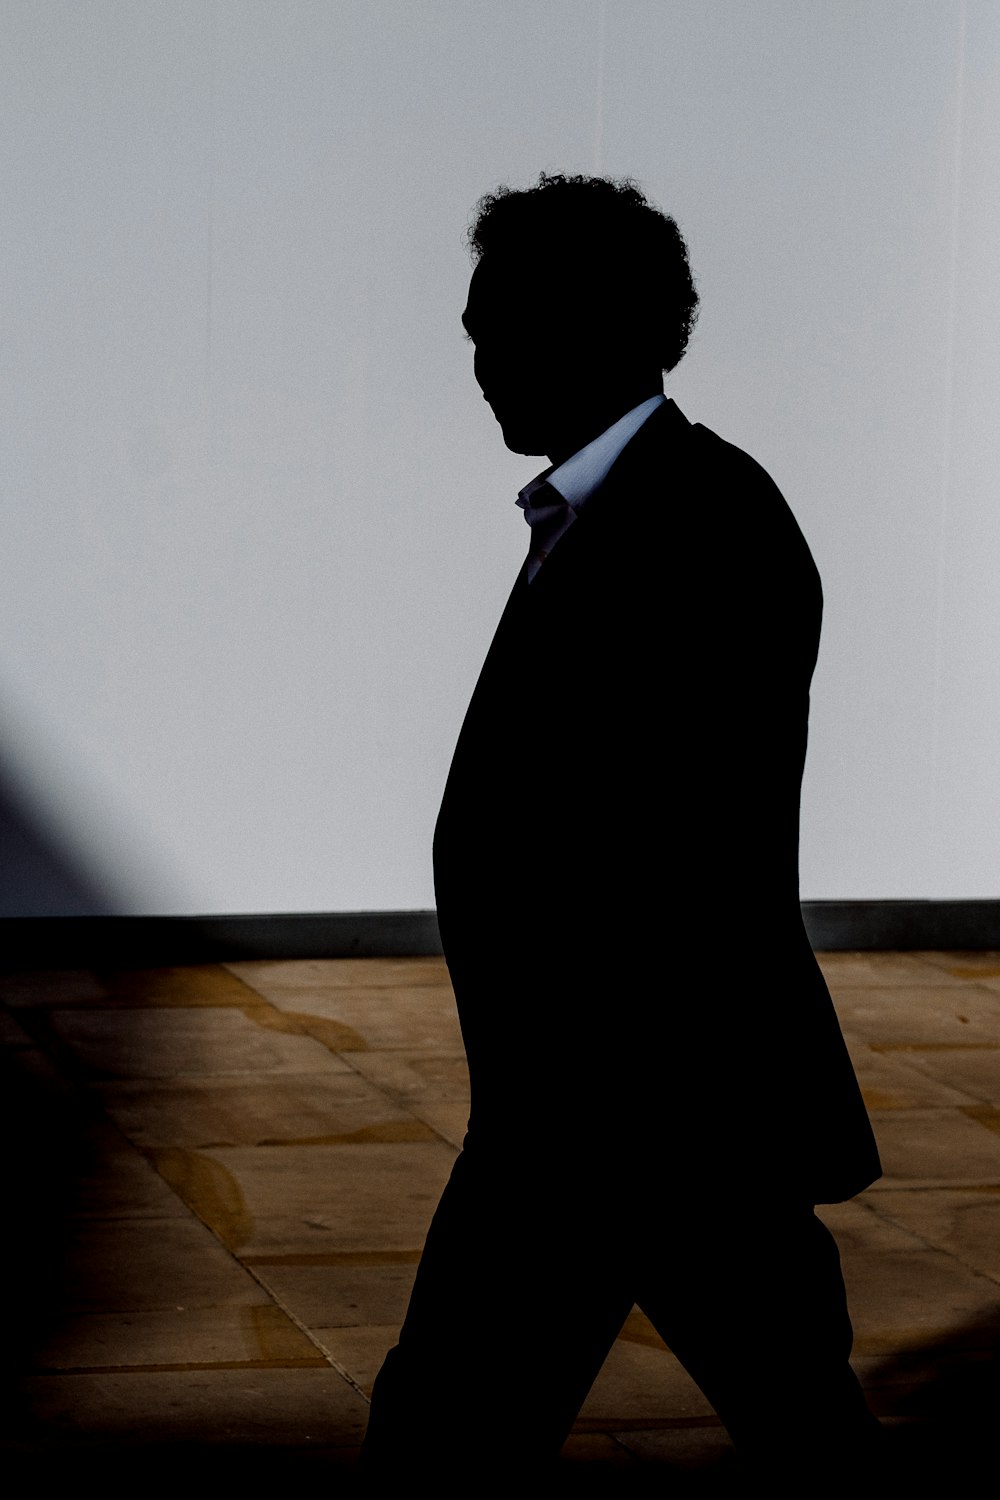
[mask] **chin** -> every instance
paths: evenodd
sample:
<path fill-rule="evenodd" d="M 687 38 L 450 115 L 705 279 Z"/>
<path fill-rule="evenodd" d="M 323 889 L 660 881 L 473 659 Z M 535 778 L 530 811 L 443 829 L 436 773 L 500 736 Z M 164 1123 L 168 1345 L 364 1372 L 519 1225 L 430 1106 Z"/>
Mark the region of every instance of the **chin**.
<path fill-rule="evenodd" d="M 512 421 L 505 421 L 497 416 L 497 421 L 501 428 L 505 445 L 510 451 L 527 456 L 543 456 L 547 451 L 546 441 L 538 434 Z"/>
<path fill-rule="evenodd" d="M 510 451 L 527 456 L 539 456 L 547 453 L 547 439 L 539 431 L 533 418 L 537 419 L 538 412 L 517 401 L 508 404 L 501 399 L 496 405 L 484 391 L 484 397 L 501 429 L 505 445 Z"/>

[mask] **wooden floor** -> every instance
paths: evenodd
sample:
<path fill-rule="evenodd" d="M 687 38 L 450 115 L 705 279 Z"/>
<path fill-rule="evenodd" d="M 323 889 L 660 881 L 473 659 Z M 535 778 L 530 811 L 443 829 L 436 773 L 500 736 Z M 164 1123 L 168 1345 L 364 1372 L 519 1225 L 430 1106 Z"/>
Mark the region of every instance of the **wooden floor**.
<path fill-rule="evenodd" d="M 3 1262 L 11 1372 L 4 1407 L 6 1461 L 57 1478 L 92 1471 L 130 1485 L 138 1474 L 250 1483 L 338 1473 L 346 1484 L 366 1422 L 367 1392 L 402 1317 L 426 1227 L 465 1130 L 468 1080 L 446 972 L 440 959 L 269 962 L 124 972 L 48 972 L 0 976 L 0 1029 L 8 1218 Z M 995 1429 L 1000 1311 L 1000 955 L 975 953 L 821 954 L 878 1135 L 886 1176 L 857 1200 L 821 1211 L 840 1243 L 856 1330 L 855 1365 L 900 1454 L 920 1472 L 955 1466 Z M 565 1457 L 566 1479 L 620 1488 L 668 1478 L 682 1489 L 737 1491 L 740 1466 L 705 1399 L 637 1311 L 628 1321 L 585 1405 Z M 497 1442 L 517 1427 L 517 1391 L 497 1416 Z M 747 955 L 746 980 L 766 990 L 766 965 Z"/>

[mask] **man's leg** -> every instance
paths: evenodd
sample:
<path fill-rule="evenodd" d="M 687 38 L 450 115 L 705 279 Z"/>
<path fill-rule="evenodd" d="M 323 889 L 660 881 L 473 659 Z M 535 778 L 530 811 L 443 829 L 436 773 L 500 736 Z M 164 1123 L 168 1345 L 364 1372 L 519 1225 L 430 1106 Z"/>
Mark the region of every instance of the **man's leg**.
<path fill-rule="evenodd" d="M 653 1231 L 648 1238 L 636 1300 L 716 1409 L 741 1453 L 773 1474 L 823 1470 L 849 1471 L 877 1456 L 882 1435 L 848 1361 L 853 1337 L 836 1243 L 808 1204 L 776 1203 L 760 1198 L 724 1208 L 708 1203 L 691 1203 L 674 1230 Z"/>
<path fill-rule="evenodd" d="M 399 1343 L 389 1354 L 376 1381 L 360 1472 L 374 1485 L 401 1472 L 448 1478 L 498 1473 L 555 1459 L 587 1393 L 633 1303 L 634 1290 L 591 1173 L 579 1164 L 545 1158 L 536 1150 L 503 1155 L 467 1147 L 456 1164 L 431 1225 Z"/>

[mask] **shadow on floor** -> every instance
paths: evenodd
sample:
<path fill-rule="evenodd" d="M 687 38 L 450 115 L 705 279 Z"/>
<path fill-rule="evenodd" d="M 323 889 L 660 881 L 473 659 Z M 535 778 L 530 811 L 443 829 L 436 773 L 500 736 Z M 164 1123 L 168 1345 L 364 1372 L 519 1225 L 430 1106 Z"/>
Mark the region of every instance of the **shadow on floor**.
<path fill-rule="evenodd" d="M 252 1493 L 318 1478 L 352 1493 L 355 1448 L 277 1444 L 158 1442 L 138 1431 L 126 1438 L 41 1428 L 19 1402 L 18 1379 L 30 1365 L 32 1349 L 58 1321 L 62 1258 L 70 1232 L 78 1181 L 87 1168 L 87 1128 L 99 1106 L 60 1077 L 33 1036 L 0 1051 L 0 1129 L 5 1146 L 4 1198 L 7 1228 L 0 1240 L 0 1266 L 5 1292 L 1 1460 L 17 1494 L 90 1480 L 106 1495 L 134 1491 L 154 1477 L 161 1492 L 192 1483 L 244 1488 Z M 971 1492 L 981 1472 L 992 1471 L 1000 1403 L 1000 1294 L 994 1316 L 954 1327 L 947 1338 L 886 1358 L 866 1371 L 871 1404 L 885 1422 L 887 1474 L 880 1478 L 912 1494 Z M 658 1494 L 727 1495 L 762 1492 L 732 1451 L 716 1447 L 709 1455 L 690 1451 L 685 1460 L 638 1462 L 622 1447 L 620 1456 L 566 1459 L 544 1493 L 574 1495 Z M 800 1494 L 824 1493 L 822 1473 L 803 1476 Z M 877 1476 L 858 1473 L 858 1488 L 866 1495 Z M 503 1413 L 498 1413 L 498 1444 L 503 1440 Z M 776 1397 L 776 1421 L 780 1423 L 780 1392 Z"/>

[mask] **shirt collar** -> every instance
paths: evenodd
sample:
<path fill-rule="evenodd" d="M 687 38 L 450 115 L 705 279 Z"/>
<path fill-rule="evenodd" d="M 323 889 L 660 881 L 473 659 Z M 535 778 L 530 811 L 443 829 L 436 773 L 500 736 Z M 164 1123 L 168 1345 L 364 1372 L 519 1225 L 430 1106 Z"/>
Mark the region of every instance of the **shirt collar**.
<path fill-rule="evenodd" d="M 555 488 L 574 511 L 579 510 L 600 486 L 623 449 L 653 411 L 668 399 L 662 392 L 648 398 L 625 414 L 601 434 L 556 468 L 545 470 L 520 491 L 519 500 L 530 501 L 532 495 L 544 482 Z"/>

